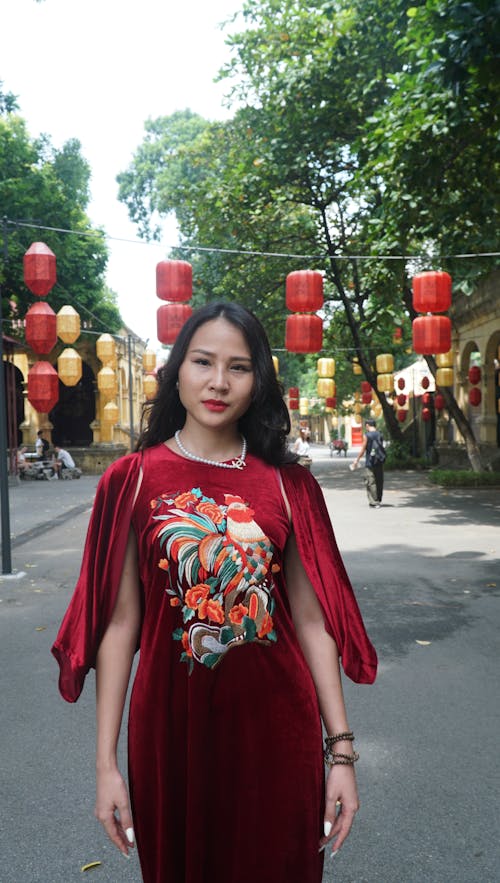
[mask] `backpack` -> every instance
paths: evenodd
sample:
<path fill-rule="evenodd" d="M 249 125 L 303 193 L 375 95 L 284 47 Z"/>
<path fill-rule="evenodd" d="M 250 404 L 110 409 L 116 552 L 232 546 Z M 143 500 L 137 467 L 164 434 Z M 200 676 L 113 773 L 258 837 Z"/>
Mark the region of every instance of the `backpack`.
<path fill-rule="evenodd" d="M 46 439 L 42 438 L 42 454 L 44 455 L 48 452 L 50 447 L 49 443 Z"/>
<path fill-rule="evenodd" d="M 371 464 L 382 463 L 386 460 L 386 453 L 382 437 L 378 434 L 372 441 L 369 458 Z"/>

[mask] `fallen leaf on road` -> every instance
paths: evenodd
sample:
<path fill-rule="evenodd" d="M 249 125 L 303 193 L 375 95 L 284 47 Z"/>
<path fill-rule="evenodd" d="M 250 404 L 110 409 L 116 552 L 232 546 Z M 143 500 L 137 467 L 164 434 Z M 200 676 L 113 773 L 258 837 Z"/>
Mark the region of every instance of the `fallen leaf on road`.
<path fill-rule="evenodd" d="M 37 626 L 39 627 L 35 627 L 35 631 L 41 631 L 46 630 L 46 627 L 44 626 Z"/>
<path fill-rule="evenodd" d="M 430 641 L 416 640 L 416 643 L 422 646 L 427 646 L 431 644 L 431 642 Z"/>
<path fill-rule="evenodd" d="M 101 861 L 95 861 L 83 865 L 81 868 L 81 872 L 84 872 L 92 869 L 101 865 Z"/>
<path fill-rule="evenodd" d="M 490 583 L 489 584 L 488 582 L 487 587 L 496 587 L 497 584 L 494 582 Z"/>

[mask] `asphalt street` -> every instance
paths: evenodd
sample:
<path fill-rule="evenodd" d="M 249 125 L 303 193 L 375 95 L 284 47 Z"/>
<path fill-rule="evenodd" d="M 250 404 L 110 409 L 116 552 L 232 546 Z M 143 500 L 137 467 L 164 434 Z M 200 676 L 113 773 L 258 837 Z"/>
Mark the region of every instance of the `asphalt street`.
<path fill-rule="evenodd" d="M 500 730 L 499 647 L 500 601 L 500 494 L 498 489 L 446 491 L 433 486 L 418 472 L 387 473 L 383 506 L 377 510 L 368 508 L 360 471 L 349 472 L 350 456 L 330 458 L 326 447 L 313 448 L 313 469 L 323 488 L 337 537 L 369 631 L 380 657 L 379 677 L 372 687 L 344 682 L 350 718 L 361 757 L 357 769 L 362 805 L 349 840 L 334 859 L 325 859 L 324 883 L 496 883 L 500 882 L 498 734 Z M 68 706 L 57 692 L 57 667 L 49 651 L 74 586 L 97 478 L 84 476 L 80 481 L 23 483 L 10 489 L 13 567 L 19 576 L 0 578 L 0 689 L 2 694 L 0 760 L 0 883 L 73 883 L 87 878 L 104 883 L 141 883 L 137 856 L 127 862 L 109 845 L 93 816 L 94 784 L 94 703 L 92 674 L 78 703 Z M 82 873 L 83 864 L 99 860 L 97 868 Z"/>

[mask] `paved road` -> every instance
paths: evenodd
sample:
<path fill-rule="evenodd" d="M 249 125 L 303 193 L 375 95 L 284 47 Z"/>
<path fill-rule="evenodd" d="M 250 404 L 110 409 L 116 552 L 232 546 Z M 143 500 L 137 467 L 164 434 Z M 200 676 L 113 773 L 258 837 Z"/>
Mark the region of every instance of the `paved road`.
<path fill-rule="evenodd" d="M 494 490 L 448 492 L 431 487 L 419 473 L 387 474 L 383 508 L 371 511 L 366 504 L 361 473 L 348 471 L 349 458 L 329 458 L 326 448 L 314 448 L 313 470 L 322 483 L 338 539 L 370 632 L 380 654 L 380 675 L 373 688 L 345 683 L 348 704 L 361 758 L 357 768 L 363 806 L 350 839 L 336 858 L 325 863 L 324 883 L 494 883 L 500 880 L 498 739 L 500 710 L 498 680 L 500 600 L 499 536 L 500 494 Z M 91 678 L 78 704 L 69 707 L 59 699 L 56 688 L 57 668 L 48 652 L 76 578 L 95 480 L 89 477 L 76 482 L 30 483 L 11 490 L 14 568 L 27 574 L 19 579 L 0 579 L 0 684 L 2 703 L 0 854 L 0 883 L 72 883 L 89 877 L 103 883 L 141 883 L 136 857 L 126 862 L 107 843 L 92 816 L 94 716 Z M 82 876 L 81 864 L 100 859 L 102 866 Z"/>

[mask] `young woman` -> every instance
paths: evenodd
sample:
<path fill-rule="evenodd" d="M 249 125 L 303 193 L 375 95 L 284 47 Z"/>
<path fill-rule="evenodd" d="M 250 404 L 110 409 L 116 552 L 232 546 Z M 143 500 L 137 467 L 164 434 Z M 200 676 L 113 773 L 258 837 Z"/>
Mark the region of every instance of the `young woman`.
<path fill-rule="evenodd" d="M 159 377 L 159 387 L 136 453 L 120 459 L 107 471 L 98 488 L 79 581 L 53 650 L 61 666 L 60 691 L 67 701 L 76 701 L 89 667 L 95 664 L 97 691 L 97 817 L 124 856 L 136 842 L 145 883 L 321 883 L 324 847 L 337 852 L 349 833 L 358 804 L 353 762 L 356 757 L 343 699 L 338 661 L 355 681 L 372 682 L 377 664 L 336 546 L 323 497 L 313 477 L 287 452 L 286 439 L 290 426 L 264 329 L 251 313 L 234 303 L 211 303 L 195 312 L 184 326 Z M 140 656 L 130 701 L 128 750 L 131 805 L 116 759 L 117 742 L 134 652 L 140 644 Z M 327 779 L 325 792 L 321 720 L 326 730 Z"/>

